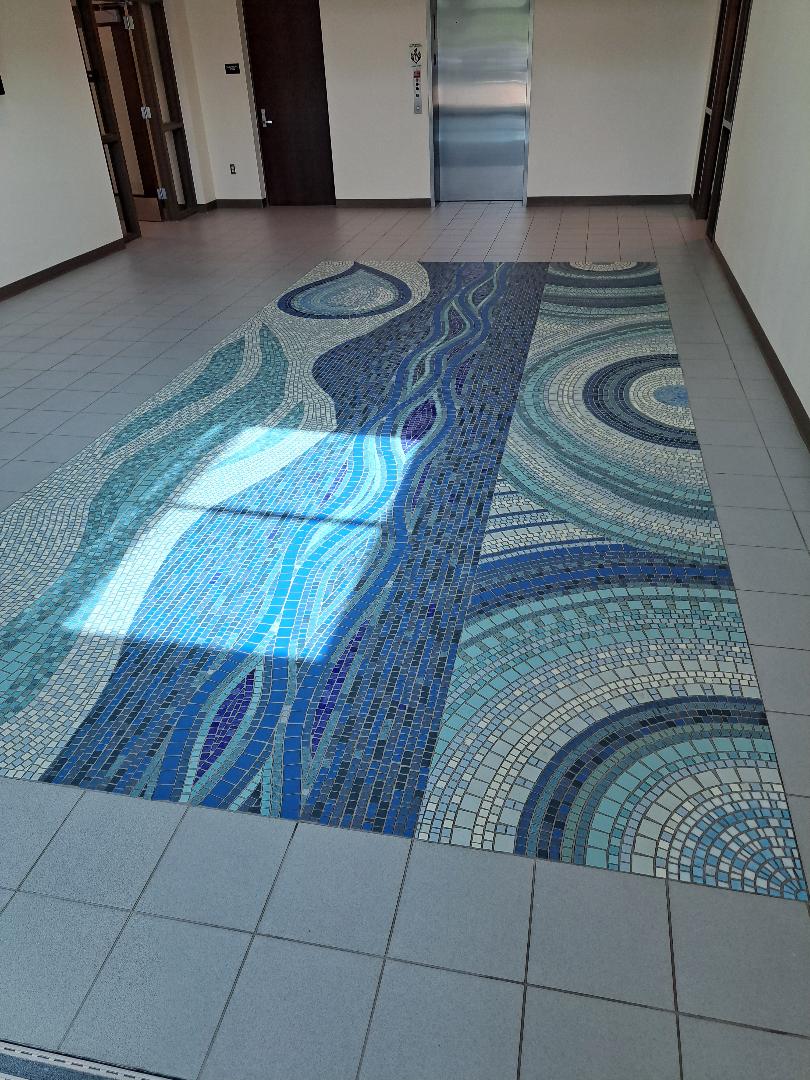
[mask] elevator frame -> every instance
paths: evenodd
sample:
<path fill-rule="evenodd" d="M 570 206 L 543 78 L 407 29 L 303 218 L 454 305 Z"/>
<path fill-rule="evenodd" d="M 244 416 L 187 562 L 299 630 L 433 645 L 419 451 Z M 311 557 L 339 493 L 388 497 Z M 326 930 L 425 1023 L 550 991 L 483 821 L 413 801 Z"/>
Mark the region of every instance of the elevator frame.
<path fill-rule="evenodd" d="M 426 0 L 427 54 L 426 60 L 430 67 L 430 78 L 425 80 L 430 89 L 427 98 L 430 184 L 430 202 L 433 207 L 437 206 L 436 191 L 436 147 L 438 118 L 435 106 L 438 73 L 437 54 L 437 0 Z M 531 118 L 533 47 L 535 0 L 529 0 L 528 54 L 527 58 L 526 103 L 524 145 L 523 186 L 522 205 L 527 207 L 528 199 L 528 176 Z"/>

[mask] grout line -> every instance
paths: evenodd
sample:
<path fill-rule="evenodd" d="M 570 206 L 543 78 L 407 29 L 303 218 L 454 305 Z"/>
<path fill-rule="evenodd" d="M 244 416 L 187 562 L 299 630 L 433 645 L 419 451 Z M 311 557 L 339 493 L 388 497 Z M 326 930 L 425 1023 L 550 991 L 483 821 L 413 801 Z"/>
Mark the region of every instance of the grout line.
<path fill-rule="evenodd" d="M 355 1075 L 355 1080 L 359 1080 L 369 1039 L 374 1016 L 384 974 L 389 951 L 399 910 L 414 844 L 413 838 L 411 839 L 402 874 L 400 885 L 388 934 L 370 1011 Z"/>
<path fill-rule="evenodd" d="M 523 988 L 519 1032 L 517 1068 L 516 1075 L 517 1080 L 521 1080 L 524 1035 L 528 985 L 528 976 L 533 923 L 534 905 L 537 871 L 537 860 L 534 860 L 532 872 L 532 876 L 529 905 L 526 953 L 524 969 Z"/>
<path fill-rule="evenodd" d="M 35 868 L 39 863 L 59 832 L 60 832 L 68 820 L 87 794 L 87 789 L 81 789 L 73 788 L 70 790 L 79 790 L 80 794 L 65 816 L 56 828 L 16 888 L 16 891 L 24 891 L 23 887 Z M 41 783 L 41 781 L 29 780 L 27 778 L 27 782 L 36 783 Z"/>
<path fill-rule="evenodd" d="M 676 1033 L 678 1056 L 678 1064 L 680 1080 L 684 1080 L 682 1042 L 680 1020 L 678 1009 L 678 998 L 673 927 L 671 904 L 670 879 L 666 877 L 665 887 L 669 945 L 672 981 L 673 1001 L 675 1012 Z"/>
<path fill-rule="evenodd" d="M 57 1045 L 57 1050 L 60 1050 L 68 1038 L 73 1027 L 84 1006 L 88 1000 L 106 965 L 124 933 L 136 913 L 137 905 L 148 887 L 166 851 L 185 817 L 188 807 L 185 806 L 167 840 L 151 871 L 106 954 L 73 1016 L 66 1028 L 63 1036 Z"/>
<path fill-rule="evenodd" d="M 218 1019 L 207 1046 L 199 1069 L 196 1075 L 198 1078 L 202 1075 L 225 1017 L 232 998 L 257 935 L 258 928 L 265 913 L 270 897 L 280 875 L 284 863 L 298 829 L 299 822 L 296 821 L 289 837 L 269 890 L 256 923 L 255 928 L 250 934 L 249 940 L 228 992 Z"/>

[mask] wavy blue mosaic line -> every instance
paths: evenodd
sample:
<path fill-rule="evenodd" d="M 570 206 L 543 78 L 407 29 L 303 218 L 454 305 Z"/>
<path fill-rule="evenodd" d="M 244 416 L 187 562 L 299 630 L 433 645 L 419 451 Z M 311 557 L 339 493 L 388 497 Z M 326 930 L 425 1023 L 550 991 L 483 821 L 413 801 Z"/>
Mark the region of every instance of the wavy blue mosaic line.
<path fill-rule="evenodd" d="M 323 264 L 148 402 L 4 513 L 1 556 L 8 589 L 0 601 L 0 770 L 6 775 L 394 833 L 792 897 L 807 895 L 801 865 L 680 375 L 659 278 L 651 264 L 594 267 L 536 264 L 391 264 Z"/>

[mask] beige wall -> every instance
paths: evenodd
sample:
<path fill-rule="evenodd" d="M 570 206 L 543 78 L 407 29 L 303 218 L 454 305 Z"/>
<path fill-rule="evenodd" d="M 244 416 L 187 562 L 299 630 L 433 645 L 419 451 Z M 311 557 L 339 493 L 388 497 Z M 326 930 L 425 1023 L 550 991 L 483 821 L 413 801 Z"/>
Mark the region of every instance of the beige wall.
<path fill-rule="evenodd" d="M 684 194 L 692 190 L 719 0 L 535 0 L 528 195 L 532 196 L 665 195 Z"/>
<path fill-rule="evenodd" d="M 0 287 L 119 239 L 122 236 L 69 0 L 39 0 L 23 3 L 18 0 L 0 0 L 0 66 L 6 93 L 0 97 Z"/>
<path fill-rule="evenodd" d="M 782 363 L 806 410 L 810 411 L 810 181 L 810 3 L 806 0 L 754 0 L 739 94 L 716 232 L 717 242 Z"/>
<path fill-rule="evenodd" d="M 427 8 L 425 0 L 320 0 L 323 40 L 336 192 L 337 199 L 391 199 L 430 198 L 429 69 L 423 80 L 424 107 L 422 115 L 413 114 L 411 66 L 407 46 L 413 41 L 427 45 Z"/>

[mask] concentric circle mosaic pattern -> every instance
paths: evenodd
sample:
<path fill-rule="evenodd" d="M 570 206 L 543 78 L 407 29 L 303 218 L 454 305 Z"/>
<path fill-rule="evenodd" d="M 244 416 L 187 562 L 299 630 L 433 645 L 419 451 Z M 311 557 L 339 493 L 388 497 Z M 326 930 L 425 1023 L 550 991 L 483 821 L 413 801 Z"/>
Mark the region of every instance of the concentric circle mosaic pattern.
<path fill-rule="evenodd" d="M 691 419 L 657 270 L 652 264 L 389 264 L 325 263 L 0 516 L 0 564 L 7 587 L 0 598 L 0 772 L 9 776 L 397 834 L 795 898 L 807 895 L 792 826 Z"/>

